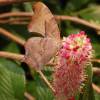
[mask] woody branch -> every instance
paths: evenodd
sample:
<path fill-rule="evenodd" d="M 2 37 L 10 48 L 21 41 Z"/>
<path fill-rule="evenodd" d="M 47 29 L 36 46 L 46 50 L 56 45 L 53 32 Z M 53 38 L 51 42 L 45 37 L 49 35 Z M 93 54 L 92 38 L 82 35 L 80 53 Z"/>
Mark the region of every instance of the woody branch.
<path fill-rule="evenodd" d="M 0 0 L 0 5 L 6 5 L 16 3 L 29 2 L 33 0 Z"/>
<path fill-rule="evenodd" d="M 23 23 L 27 22 L 27 20 L 30 20 L 33 15 L 33 13 L 27 12 L 8 12 L 10 13 L 5 13 L 0 15 L 0 23 L 8 23 L 12 24 L 10 23 L 15 24 L 17 23 L 18 25 L 17 21 L 18 23 L 18 19 L 14 19 L 16 20 L 13 19 L 13 22 L 11 19 L 4 20 L 4 18 L 15 17 L 19 17 L 19 20 L 20 18 Z M 95 24 L 92 23 L 83 19 L 77 17 L 62 15 L 55 15 L 55 18 L 58 20 L 67 20 L 77 23 L 81 24 L 94 29 L 98 31 L 100 31 L 100 29 L 99 25 Z M 22 16 L 23 18 L 24 19 L 21 18 Z"/>

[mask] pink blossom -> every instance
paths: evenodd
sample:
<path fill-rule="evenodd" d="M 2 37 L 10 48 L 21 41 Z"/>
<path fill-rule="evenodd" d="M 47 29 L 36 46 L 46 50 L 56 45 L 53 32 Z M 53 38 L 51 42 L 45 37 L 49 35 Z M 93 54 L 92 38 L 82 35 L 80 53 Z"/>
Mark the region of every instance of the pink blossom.
<path fill-rule="evenodd" d="M 81 32 L 77 34 L 73 34 L 69 36 L 68 37 L 63 39 L 62 47 L 58 54 L 58 64 L 55 69 L 55 71 L 53 77 L 54 78 L 53 85 L 56 91 L 55 94 L 57 100 L 64 100 L 68 99 L 70 100 L 70 98 L 74 96 L 79 90 L 81 85 L 84 80 L 84 70 L 86 65 L 90 60 L 92 56 L 92 47 L 90 41 L 90 39 L 86 36 L 84 31 L 81 31 Z M 73 98 L 72 100 L 74 100 Z"/>

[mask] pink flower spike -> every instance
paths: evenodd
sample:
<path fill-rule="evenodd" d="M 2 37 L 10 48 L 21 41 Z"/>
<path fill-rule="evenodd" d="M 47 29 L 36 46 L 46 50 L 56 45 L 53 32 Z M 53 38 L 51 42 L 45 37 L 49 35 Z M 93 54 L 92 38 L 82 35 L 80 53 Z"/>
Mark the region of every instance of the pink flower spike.
<path fill-rule="evenodd" d="M 81 33 L 69 35 L 66 39 L 65 37 L 62 44 L 62 47 L 59 52 L 58 55 L 58 63 L 55 69 L 55 71 L 53 75 L 53 85 L 55 89 L 56 93 L 55 94 L 56 100 L 75 100 L 74 96 L 78 91 L 79 93 L 80 87 L 81 86 L 84 79 L 84 71 L 87 64 L 90 60 L 92 57 L 92 46 L 90 42 L 90 39 L 86 36 L 84 31 L 79 32 Z M 72 97 L 74 98 L 71 98 Z"/>

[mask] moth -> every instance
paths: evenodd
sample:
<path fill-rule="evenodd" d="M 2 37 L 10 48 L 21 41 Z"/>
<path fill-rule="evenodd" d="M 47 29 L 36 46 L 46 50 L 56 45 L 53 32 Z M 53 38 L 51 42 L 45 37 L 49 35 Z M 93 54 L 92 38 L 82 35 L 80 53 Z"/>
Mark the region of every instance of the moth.
<path fill-rule="evenodd" d="M 28 30 L 33 34 L 34 32 L 41 35 L 40 37 L 32 37 L 28 39 L 25 45 L 25 57 L 26 61 L 32 68 L 39 69 L 43 68 L 43 66 L 49 62 L 52 57 L 56 54 L 60 47 L 61 46 L 60 33 L 57 23 L 53 15 L 47 6 L 41 2 L 36 2 L 38 3 L 34 4 L 33 8 L 34 14 L 32 17 L 32 19 L 28 26 Z"/>

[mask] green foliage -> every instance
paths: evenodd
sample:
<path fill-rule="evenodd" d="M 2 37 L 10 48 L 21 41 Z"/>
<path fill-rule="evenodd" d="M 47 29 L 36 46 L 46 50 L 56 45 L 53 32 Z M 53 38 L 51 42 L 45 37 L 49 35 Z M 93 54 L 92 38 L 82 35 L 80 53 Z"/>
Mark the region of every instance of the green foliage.
<path fill-rule="evenodd" d="M 85 9 L 78 12 L 77 14 L 83 18 L 90 21 L 95 23 L 98 24 L 99 24 L 100 19 L 100 15 L 98 14 L 100 11 L 100 6 L 98 5 L 90 5 L 89 7 L 85 8 Z M 92 12 L 92 13 L 91 14 L 91 12 Z"/>
<path fill-rule="evenodd" d="M 24 71 L 20 68 L 18 64 L 12 61 L 3 59 L 0 59 L 0 98 L 2 98 L 2 100 L 23 100 L 24 98 L 25 84 L 25 78 Z"/>
<path fill-rule="evenodd" d="M 35 76 L 33 81 L 29 81 L 27 85 L 27 89 L 29 92 L 30 93 L 37 99 L 35 100 L 53 100 L 54 98 L 54 97 L 51 90 L 50 90 L 44 82 L 43 80 L 42 82 L 42 80 L 38 74 L 36 73 L 33 75 Z M 34 92 L 33 93 L 33 91 L 34 91 Z"/>
<path fill-rule="evenodd" d="M 24 100 L 24 95 L 25 89 L 26 87 L 26 91 L 27 91 L 37 99 L 35 100 L 53 100 L 54 98 L 52 92 L 42 80 L 38 74 L 39 73 L 34 73 L 33 79 L 32 76 L 28 73 L 30 73 L 29 68 L 28 70 L 27 65 L 24 65 L 19 62 L 6 59 L 1 59 L 0 57 L 0 100 Z M 77 16 L 81 18 L 89 21 L 94 24 L 100 25 L 100 1 L 98 0 L 42 0 L 51 10 L 54 14 L 56 14 L 61 15 L 59 14 L 66 15 Z M 91 38 L 91 41 L 93 45 L 93 48 L 95 52 L 95 58 L 100 58 L 100 36 L 96 33 L 99 33 L 100 35 L 100 32 L 80 24 L 75 23 L 68 21 L 62 21 L 59 23 L 59 27 L 61 31 L 61 36 L 67 36 L 73 33 L 76 33 L 82 30 L 86 31 L 87 35 Z M 87 68 L 87 73 L 89 77 L 87 78 L 89 79 L 85 87 L 85 91 L 86 90 L 83 94 L 80 94 L 78 95 L 76 100 L 100 100 L 100 94 L 97 94 L 95 90 L 93 93 L 93 90 L 91 86 L 91 83 L 93 82 L 99 85 L 100 87 L 100 78 L 94 75 L 93 77 L 93 81 L 90 80 L 92 80 L 92 70 L 91 72 L 92 67 L 90 66 L 88 67 Z M 5 36 L 0 35 L 0 50 L 3 50 L 16 53 L 24 53 L 24 48 L 18 45 L 17 43 L 13 42 L 9 39 L 4 37 Z M 8 30 L 12 32 L 13 34 L 23 38 L 27 40 L 31 35 L 28 31 L 27 29 L 27 25 L 14 25 L 4 24 L 0 24 L 0 27 L 3 27 Z M 32 3 L 24 3 L 20 4 L 17 4 L 0 6 L 0 12 L 6 13 L 4 12 L 19 11 L 24 11 L 31 12 L 32 10 Z M 51 75 L 53 72 L 50 67 L 49 69 L 44 69 L 44 73 L 48 79 L 49 80 L 51 81 L 52 79 Z M 93 66 L 100 67 L 100 64 L 96 63 L 93 63 Z M 25 87 L 25 76 L 26 74 L 27 79 L 27 83 Z M 35 0 L 33 0 L 34 3 Z"/>

